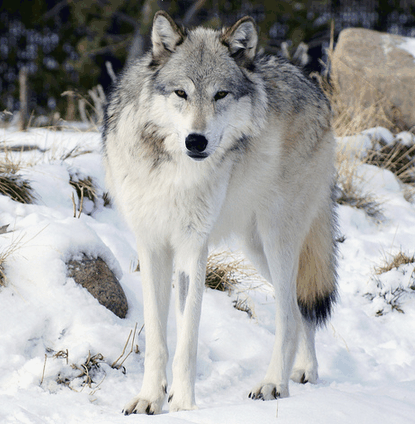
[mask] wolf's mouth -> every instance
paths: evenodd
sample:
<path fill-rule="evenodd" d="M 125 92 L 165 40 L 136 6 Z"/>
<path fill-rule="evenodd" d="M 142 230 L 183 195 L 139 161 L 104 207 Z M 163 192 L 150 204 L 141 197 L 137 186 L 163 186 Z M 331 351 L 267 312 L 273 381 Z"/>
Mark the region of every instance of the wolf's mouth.
<path fill-rule="evenodd" d="M 189 157 L 196 161 L 201 161 L 205 159 L 209 156 L 207 153 L 199 153 L 193 152 L 187 151 L 189 152 L 186 152 Z"/>

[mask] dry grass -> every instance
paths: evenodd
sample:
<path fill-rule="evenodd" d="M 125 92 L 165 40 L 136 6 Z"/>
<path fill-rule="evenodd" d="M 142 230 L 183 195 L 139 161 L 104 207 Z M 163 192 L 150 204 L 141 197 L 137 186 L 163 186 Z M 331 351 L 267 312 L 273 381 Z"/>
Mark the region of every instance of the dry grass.
<path fill-rule="evenodd" d="M 18 173 L 21 169 L 21 163 L 12 161 L 9 156 L 6 154 L 0 158 L 0 194 L 5 195 L 15 201 L 22 203 L 32 203 L 34 199 L 34 196 L 31 189 L 30 183 L 19 175 Z"/>
<path fill-rule="evenodd" d="M 76 146 L 68 152 L 64 153 L 60 158 L 61 161 L 64 161 L 70 158 L 74 158 L 87 154 L 93 153 L 93 151 L 89 149 L 85 149 L 80 146 Z"/>
<path fill-rule="evenodd" d="M 380 266 L 375 267 L 374 271 L 376 275 L 380 275 L 387 272 L 397 268 L 402 265 L 415 264 L 415 255 L 410 256 L 403 252 L 399 251 L 397 254 L 393 255 L 388 259 L 384 258 L 384 263 Z"/>
<path fill-rule="evenodd" d="M 7 278 L 7 274 L 6 270 L 7 262 L 12 255 L 21 248 L 23 244 L 22 240 L 24 236 L 20 236 L 7 245 L 0 253 L 0 286 L 6 286 L 8 281 Z M 0 228 L 0 236 L 13 232 L 8 229 L 9 225 L 5 225 Z"/>
<path fill-rule="evenodd" d="M 0 287 L 5 286 L 6 284 L 6 276 L 4 268 L 5 258 L 1 252 L 0 254 Z"/>
<path fill-rule="evenodd" d="M 413 185 L 415 184 L 415 144 L 411 146 L 407 146 L 398 141 L 392 144 L 387 144 L 381 140 L 378 143 L 380 144 L 380 148 L 375 150 L 370 150 L 365 160 L 365 163 L 375 165 L 390 171 L 403 183 Z"/>
<path fill-rule="evenodd" d="M 338 190 L 336 194 L 336 200 L 339 205 L 348 205 L 364 211 L 368 216 L 378 221 L 382 220 L 383 217 L 381 203 L 372 193 L 363 193 L 360 187 L 362 180 L 361 176 L 358 173 L 358 168 L 363 162 L 357 157 L 353 156 L 348 152 L 340 148 L 336 156 L 337 182 Z"/>
<path fill-rule="evenodd" d="M 395 311 L 400 313 L 404 313 L 403 305 L 409 300 L 414 298 L 415 292 L 415 255 L 409 255 L 401 251 L 384 259 L 383 264 L 374 268 L 374 275 L 372 278 L 372 288 L 363 296 L 372 301 L 376 299 L 377 305 L 376 316 L 382 316 L 389 312 Z M 409 271 L 410 275 L 409 284 L 402 285 L 402 280 L 398 275 L 395 281 L 391 281 L 389 276 L 386 280 L 382 280 L 382 275 L 393 270 L 399 270 L 403 278 Z M 400 269 L 400 267 L 405 267 L 405 265 L 410 265 L 409 268 L 404 268 Z"/>
<path fill-rule="evenodd" d="M 91 384 L 94 383 L 93 379 L 95 374 L 100 367 L 100 363 L 102 363 L 105 357 L 100 353 L 93 355 L 89 352 L 86 361 L 82 364 L 78 365 L 74 364 L 71 365 L 72 368 L 80 371 L 80 374 L 76 378 L 83 378 L 82 386 L 87 386 L 91 389 Z"/>
<path fill-rule="evenodd" d="M 105 369 L 101 369 L 101 364 L 105 364 L 114 369 L 121 370 L 125 375 L 126 369 L 124 363 L 131 353 L 139 354 L 140 352 L 136 341 L 144 327 L 144 324 L 137 334 L 137 322 L 134 328 L 130 332 L 121 354 L 112 364 L 105 361 L 105 357 L 100 353 L 92 355 L 90 350 L 85 361 L 79 364 L 71 363 L 69 366 L 69 350 L 67 349 L 56 352 L 52 349 L 47 348 L 46 351 L 40 385 L 44 384 L 45 372 L 48 359 L 64 359 L 66 363 L 66 367 L 59 372 L 56 378 L 56 383 L 65 386 L 74 391 L 82 390 L 86 387 L 92 389 L 89 394 L 91 396 L 95 394 L 105 379 L 106 375 Z M 131 347 L 130 351 L 126 353 L 127 347 L 131 341 Z M 102 379 L 100 382 L 94 381 L 98 378 Z"/>
<path fill-rule="evenodd" d="M 239 283 L 235 276 L 242 270 L 242 260 L 229 261 L 229 257 L 220 252 L 221 253 L 216 253 L 209 256 L 207 264 L 206 273 L 205 285 L 209 288 L 221 291 L 230 291 Z"/>
<path fill-rule="evenodd" d="M 139 344 L 134 344 L 135 340 L 136 336 L 137 338 L 138 338 L 142 331 L 144 327 L 144 323 L 141 327 L 137 335 L 137 337 L 136 334 L 137 327 L 137 323 L 136 322 L 134 329 L 135 330 L 130 330 L 130 332 L 121 354 L 111 365 L 111 367 L 117 369 L 121 369 L 124 374 L 126 373 L 126 369 L 123 365 L 127 358 L 134 352 L 137 354 L 141 352 L 140 351 L 138 345 Z M 131 336 L 132 335 L 130 351 L 126 354 L 126 350 L 130 340 Z"/>
<path fill-rule="evenodd" d="M 75 190 L 77 194 L 79 200 L 82 198 L 87 198 L 94 202 L 97 197 L 97 190 L 95 184 L 93 180 L 90 176 L 82 178 L 78 178 L 77 174 L 70 174 L 70 184 Z"/>
<path fill-rule="evenodd" d="M 259 290 L 265 286 L 267 291 L 271 286 L 267 281 L 260 276 L 254 267 L 246 262 L 244 258 L 237 257 L 228 250 L 209 254 L 206 272 L 206 279 L 205 283 L 206 287 L 236 295 L 236 299 L 233 301 L 233 305 L 236 309 L 247 313 L 250 318 L 256 318 L 253 301 L 247 293 L 252 290 Z"/>
<path fill-rule="evenodd" d="M 78 206 L 76 206 L 74 196 L 72 196 L 73 208 L 74 213 L 74 217 L 80 217 L 83 211 L 84 203 L 84 199 L 86 198 L 93 202 L 94 210 L 97 206 L 97 202 L 98 198 L 97 193 L 97 189 L 93 180 L 90 176 L 82 178 L 80 178 L 75 174 L 70 174 L 70 184 L 75 190 L 76 194 L 78 198 Z M 94 211 L 90 211 L 89 214 L 93 212 Z"/>
<path fill-rule="evenodd" d="M 252 286 L 260 285 L 264 284 L 269 285 L 258 273 L 254 267 L 246 262 L 246 260 L 242 257 L 236 257 L 231 251 L 221 251 L 210 254 L 207 261 L 205 285 L 209 288 L 221 291 L 226 291 L 230 292 L 235 289 L 240 289 L 241 282 L 249 284 Z"/>

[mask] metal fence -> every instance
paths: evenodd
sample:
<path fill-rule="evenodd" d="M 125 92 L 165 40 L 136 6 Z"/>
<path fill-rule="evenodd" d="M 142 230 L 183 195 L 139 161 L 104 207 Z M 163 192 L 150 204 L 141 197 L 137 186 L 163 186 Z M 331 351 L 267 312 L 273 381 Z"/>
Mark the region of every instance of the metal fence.
<path fill-rule="evenodd" d="M 69 43 L 63 43 L 61 36 L 46 26 L 29 28 L 20 22 L 18 16 L 12 16 L 0 6 L 0 109 L 15 110 L 19 108 L 18 89 L 18 71 L 24 66 L 28 71 L 32 86 L 29 102 L 31 111 L 35 106 L 38 113 L 49 113 L 55 109 L 60 96 L 55 89 L 55 94 L 51 94 L 53 84 L 58 84 L 59 77 L 47 79 L 48 72 L 52 75 L 55 69 L 63 69 L 67 86 L 62 88 L 64 92 L 68 86 L 76 86 L 79 76 L 72 66 L 77 59 L 78 51 Z M 288 1 L 282 2 L 294 8 L 298 6 L 298 14 L 305 18 L 298 24 L 318 29 L 304 40 L 309 46 L 309 51 L 312 58 L 310 68 L 318 71 L 319 63 L 330 41 L 330 27 L 333 20 L 336 38 L 342 29 L 350 27 L 361 27 L 406 36 L 415 37 L 415 0 L 339 0 L 313 1 L 300 2 Z M 245 0 L 238 2 L 227 0 L 227 3 L 242 5 L 237 12 L 227 14 L 223 12 L 219 17 L 223 24 L 229 24 L 242 14 L 251 14 L 259 24 L 266 18 L 270 7 L 267 1 L 262 2 Z M 292 19 L 275 12 L 275 19 L 266 35 L 270 52 L 278 52 L 282 41 L 287 40 Z M 101 74 L 96 81 L 106 86 L 105 78 L 109 81 L 105 67 L 100 65 L 102 69 Z M 191 24 L 197 24 L 211 12 L 207 11 Z M 54 2 L 58 5 L 70 4 L 69 0 Z M 191 0 L 181 2 L 189 7 L 193 4 Z M 206 4 L 222 4 L 221 0 L 215 2 L 206 1 Z M 275 5 L 278 0 L 267 0 Z M 59 59 L 55 53 L 60 48 Z"/>

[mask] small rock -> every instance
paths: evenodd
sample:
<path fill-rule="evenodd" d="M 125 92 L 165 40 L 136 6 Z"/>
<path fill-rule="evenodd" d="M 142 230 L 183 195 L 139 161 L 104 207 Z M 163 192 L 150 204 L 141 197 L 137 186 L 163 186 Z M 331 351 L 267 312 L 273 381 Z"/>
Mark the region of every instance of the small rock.
<path fill-rule="evenodd" d="M 100 257 L 96 258 L 87 258 L 86 256 L 80 260 L 71 260 L 67 262 L 68 276 L 74 279 L 76 283 L 81 285 L 104 306 L 120 318 L 125 318 L 128 310 L 128 303 L 124 292 L 118 280 L 108 266 Z"/>

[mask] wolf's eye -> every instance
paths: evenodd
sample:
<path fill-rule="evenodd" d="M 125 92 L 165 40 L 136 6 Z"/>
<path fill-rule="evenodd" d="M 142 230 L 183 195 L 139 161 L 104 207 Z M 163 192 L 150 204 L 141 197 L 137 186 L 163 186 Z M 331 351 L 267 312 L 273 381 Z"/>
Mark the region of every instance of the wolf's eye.
<path fill-rule="evenodd" d="M 187 99 L 187 95 L 185 91 L 183 90 L 176 90 L 175 93 L 178 97 L 185 99 Z"/>
<path fill-rule="evenodd" d="M 219 91 L 215 94 L 214 99 L 216 101 L 217 101 L 222 99 L 226 97 L 229 93 L 226 91 Z"/>

